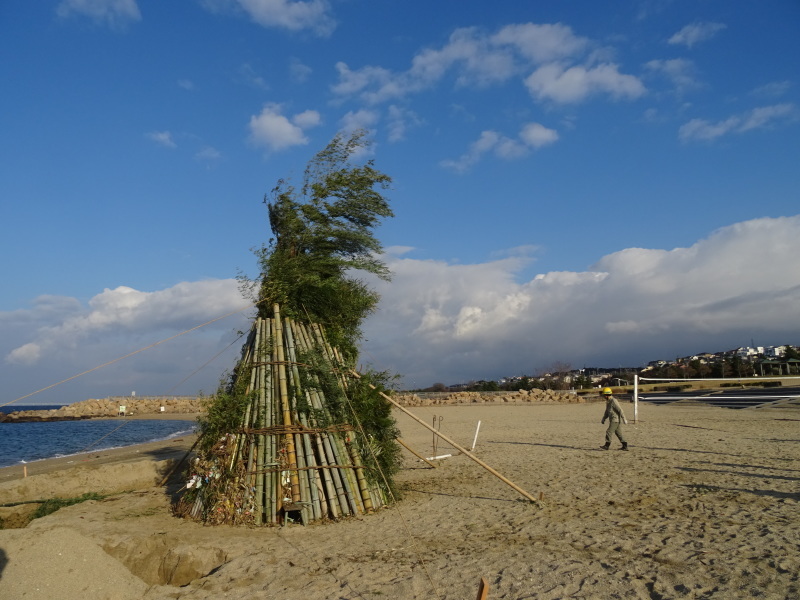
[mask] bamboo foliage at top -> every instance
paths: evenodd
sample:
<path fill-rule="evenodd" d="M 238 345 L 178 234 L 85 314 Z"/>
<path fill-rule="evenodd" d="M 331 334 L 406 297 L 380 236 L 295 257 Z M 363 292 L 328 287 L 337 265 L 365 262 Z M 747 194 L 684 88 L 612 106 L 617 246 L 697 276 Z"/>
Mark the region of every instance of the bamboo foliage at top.
<path fill-rule="evenodd" d="M 208 452 L 201 452 L 190 469 L 187 492 L 179 504 L 178 511 L 192 518 L 211 523 L 274 525 L 295 522 L 307 523 L 362 514 L 387 504 L 388 492 L 386 481 L 368 473 L 364 465 L 370 460 L 369 445 L 358 432 L 357 423 L 341 422 L 342 410 L 331 410 L 332 402 L 347 402 L 348 377 L 337 351 L 328 344 L 321 326 L 304 324 L 280 315 L 280 307 L 274 304 L 272 317 L 255 319 L 236 376 L 247 378 L 244 385 L 246 401 L 237 427 L 218 436 Z"/>

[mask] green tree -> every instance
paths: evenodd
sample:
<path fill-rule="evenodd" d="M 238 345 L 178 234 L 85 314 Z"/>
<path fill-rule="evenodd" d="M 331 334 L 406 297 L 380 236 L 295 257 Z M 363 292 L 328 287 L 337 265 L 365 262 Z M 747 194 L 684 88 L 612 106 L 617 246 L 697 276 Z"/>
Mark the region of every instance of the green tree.
<path fill-rule="evenodd" d="M 260 316 L 269 316 L 273 303 L 279 303 L 284 314 L 324 325 L 331 342 L 351 359 L 355 359 L 363 321 L 377 306 L 380 296 L 356 275 L 359 271 L 373 274 L 384 280 L 391 278 L 388 269 L 380 257 L 383 247 L 373 232 L 383 219 L 394 216 L 388 202 L 381 192 L 389 187 L 392 178 L 375 169 L 371 160 L 359 165 L 353 164 L 352 159 L 365 151 L 369 145 L 365 131 L 359 130 L 347 137 L 339 134 L 309 162 L 305 170 L 302 187 L 298 190 L 284 180 L 279 180 L 269 199 L 265 197 L 273 236 L 269 244 L 256 251 L 262 272 L 257 297 Z"/>
<path fill-rule="evenodd" d="M 573 381 L 574 387 L 578 389 L 587 389 L 592 387 L 592 379 L 581 372 Z"/>
<path fill-rule="evenodd" d="M 496 381 L 491 380 L 489 381 L 482 381 L 480 387 L 480 391 L 499 391 L 500 387 Z"/>
<path fill-rule="evenodd" d="M 789 345 L 784 346 L 785 350 L 783 358 L 787 360 L 790 359 L 800 359 L 800 351 L 796 347 Z"/>

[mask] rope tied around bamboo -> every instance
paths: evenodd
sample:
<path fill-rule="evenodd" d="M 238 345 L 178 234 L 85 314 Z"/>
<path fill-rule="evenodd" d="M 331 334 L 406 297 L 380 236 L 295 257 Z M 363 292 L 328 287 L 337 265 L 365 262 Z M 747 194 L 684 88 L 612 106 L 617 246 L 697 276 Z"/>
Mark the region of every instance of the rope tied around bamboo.
<path fill-rule="evenodd" d="M 280 364 L 285 365 L 293 365 L 306 367 L 310 368 L 314 366 L 306 363 L 287 361 L 283 361 L 267 361 L 253 362 L 251 366 L 261 366 L 276 365 Z"/>
<path fill-rule="evenodd" d="M 256 471 L 248 471 L 247 474 L 274 473 L 285 472 L 290 470 L 301 471 L 306 471 L 314 469 L 355 469 L 360 468 L 350 464 L 345 464 L 341 465 L 331 465 L 308 467 L 298 467 L 294 469 L 279 467 L 268 469 L 264 469 Z"/>
<path fill-rule="evenodd" d="M 313 428 L 300 425 L 283 425 L 264 428 L 241 428 L 236 432 L 247 435 L 256 435 L 263 434 L 267 435 L 298 434 L 343 433 L 341 432 L 355 431 L 354 427 L 348 424 L 340 424 L 319 428 Z"/>

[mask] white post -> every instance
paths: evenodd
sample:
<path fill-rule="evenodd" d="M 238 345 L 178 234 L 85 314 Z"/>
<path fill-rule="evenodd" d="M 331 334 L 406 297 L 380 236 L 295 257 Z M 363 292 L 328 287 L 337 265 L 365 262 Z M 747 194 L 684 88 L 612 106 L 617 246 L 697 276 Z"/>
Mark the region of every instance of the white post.
<path fill-rule="evenodd" d="M 638 385 L 639 377 L 637 373 L 634 377 L 634 424 L 638 423 Z"/>
<path fill-rule="evenodd" d="M 481 424 L 481 423 L 480 419 L 477 424 L 477 426 L 473 442 L 471 449 L 471 451 L 474 451 L 476 444 Z"/>

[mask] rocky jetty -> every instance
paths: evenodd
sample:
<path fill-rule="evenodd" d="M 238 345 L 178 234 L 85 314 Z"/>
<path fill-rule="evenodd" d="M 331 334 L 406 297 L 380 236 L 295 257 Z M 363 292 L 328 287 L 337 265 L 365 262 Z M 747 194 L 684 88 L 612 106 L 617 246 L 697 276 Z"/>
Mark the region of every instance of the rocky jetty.
<path fill-rule="evenodd" d="M 519 404 L 530 403 L 582 403 L 599 399 L 599 397 L 592 396 L 587 399 L 583 396 L 570 392 L 550 390 L 522 390 L 511 392 L 457 392 L 447 393 L 399 394 L 393 397 L 402 405 L 407 407 L 443 405 L 480 404 L 505 403 Z"/>
<path fill-rule="evenodd" d="M 6 415 L 0 414 L 0 422 L 23 422 L 80 420 L 84 419 L 114 417 L 122 416 L 119 407 L 124 407 L 124 416 L 192 414 L 203 412 L 204 399 L 192 397 L 143 397 L 139 398 L 125 397 L 111 397 L 103 399 L 90 399 L 65 406 L 58 409 L 44 410 L 15 411 Z"/>
<path fill-rule="evenodd" d="M 0 422 L 60 421 L 115 417 L 120 416 L 120 407 L 124 405 L 126 416 L 166 415 L 175 414 L 190 414 L 204 412 L 205 399 L 190 397 L 111 397 L 104 399 L 91 399 L 65 406 L 55 410 L 25 411 L 18 411 L 5 415 L 0 412 Z M 522 390 L 511 392 L 464 392 L 411 394 L 413 393 L 399 393 L 393 397 L 405 407 L 448 405 L 481 404 L 583 403 L 601 400 L 599 396 L 591 395 L 585 397 L 571 392 L 548 390 Z"/>

